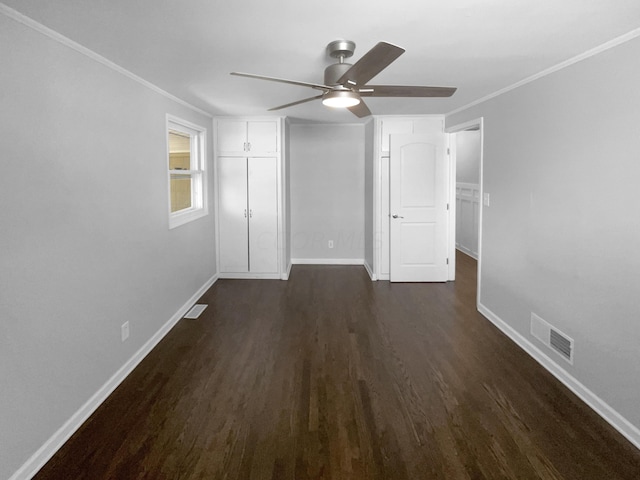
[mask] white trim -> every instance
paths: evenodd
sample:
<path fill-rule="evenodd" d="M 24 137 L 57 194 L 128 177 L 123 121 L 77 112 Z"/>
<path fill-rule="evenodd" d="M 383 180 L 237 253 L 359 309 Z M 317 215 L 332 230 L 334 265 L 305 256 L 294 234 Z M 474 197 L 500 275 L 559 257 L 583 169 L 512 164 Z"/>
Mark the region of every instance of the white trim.
<path fill-rule="evenodd" d="M 458 252 L 467 256 L 477 261 L 478 260 L 477 255 L 473 254 L 473 252 L 471 252 L 465 249 L 464 251 L 461 247 L 456 247 L 457 252 Z"/>
<path fill-rule="evenodd" d="M 480 134 L 480 172 L 479 185 L 480 205 L 478 223 L 477 270 L 477 287 L 476 304 L 478 308 L 481 302 L 482 278 L 482 239 L 484 202 L 483 204 L 484 191 L 484 117 L 480 117 L 450 127 L 444 130 L 448 133 L 451 134 L 466 130 L 472 127 L 478 126 Z M 454 233 L 453 244 L 455 248 L 455 235 Z M 455 217 L 453 220 L 455 225 Z"/>
<path fill-rule="evenodd" d="M 448 196 L 447 200 L 448 204 L 447 220 L 448 224 L 447 229 L 447 252 L 448 264 L 447 281 L 455 281 L 456 263 L 456 221 L 457 209 L 456 202 L 457 154 L 457 143 L 451 139 L 455 140 L 455 136 L 445 132 L 447 147 L 446 157 L 449 168 L 448 189 Z"/>
<path fill-rule="evenodd" d="M 636 448 L 640 449 L 640 429 L 630 422 L 612 407 L 565 370 L 542 351 L 484 305 L 479 304 L 477 310 L 543 367 L 553 375 L 607 422 L 632 443 Z"/>
<path fill-rule="evenodd" d="M 65 36 L 5 5 L 0 2 L 0 12 L 9 18 L 34 30 L 71 49 L 125 76 L 163 96 L 192 110 L 213 119 L 213 115 L 171 94 L 155 85 L 93 51 L 85 47 Z"/>
<path fill-rule="evenodd" d="M 445 114 L 439 113 L 433 113 L 431 114 L 386 114 L 372 115 L 371 117 L 374 119 L 378 119 L 382 120 L 387 119 L 409 119 L 418 120 L 428 118 L 436 118 L 445 116 Z"/>
<path fill-rule="evenodd" d="M 369 120 L 362 123 L 333 123 L 329 122 L 309 123 L 299 123 L 293 122 L 295 121 L 290 122 L 290 127 L 316 127 L 320 126 L 341 127 L 364 127 Z"/>
<path fill-rule="evenodd" d="M 377 278 L 372 268 L 365 259 L 363 263 L 363 264 L 366 270 L 372 281 L 377 281 Z"/>
<path fill-rule="evenodd" d="M 213 275 L 201 288 L 146 342 L 109 380 L 44 443 L 8 480 L 30 480 L 96 410 L 165 336 L 174 326 L 191 308 L 198 300 L 217 280 L 217 276 Z"/>
<path fill-rule="evenodd" d="M 292 258 L 291 260 L 292 264 L 319 265 L 365 265 L 364 259 L 350 259 L 344 258 L 334 259 L 330 259 L 322 258 L 324 259 L 301 258 Z"/>
<path fill-rule="evenodd" d="M 191 209 L 179 211 L 180 212 L 170 213 L 169 222 L 169 228 L 170 230 L 180 226 L 208 215 L 208 213 L 205 208 L 199 208 L 195 209 Z"/>
<path fill-rule="evenodd" d="M 208 215 L 207 209 L 199 208 L 192 208 L 190 209 L 180 210 L 179 212 L 169 213 L 169 230 L 173 229 Z"/>
<path fill-rule="evenodd" d="M 288 280 L 290 275 L 290 274 L 293 264 L 291 263 L 290 262 L 286 268 L 286 270 L 281 276 L 281 280 Z"/>
<path fill-rule="evenodd" d="M 209 191 L 207 167 L 207 137 L 208 133 L 206 128 L 170 114 L 166 114 L 166 137 L 167 167 L 168 217 L 169 229 L 175 228 L 208 215 L 209 211 L 208 191 Z M 174 171 L 170 169 L 169 130 L 175 130 L 191 135 L 192 149 L 197 141 L 197 170 Z M 171 175 L 176 173 L 181 174 L 191 174 L 192 182 L 192 208 L 171 212 Z M 193 182 L 193 179 L 198 179 L 198 182 Z"/>
<path fill-rule="evenodd" d="M 556 72 L 584 60 L 629 41 L 640 36 L 640 28 L 637 28 L 587 51 L 555 65 L 540 72 L 474 101 L 461 107 L 455 109 L 445 114 L 447 116 L 458 113 L 515 89 Z"/>
<path fill-rule="evenodd" d="M 226 272 L 219 273 L 219 279 L 276 279 L 280 280 L 282 276 L 278 273 L 258 273 L 244 272 L 240 273 Z"/>
<path fill-rule="evenodd" d="M 373 154 L 374 156 L 373 163 L 373 237 L 371 240 L 373 243 L 373 272 L 378 279 L 382 279 L 381 272 L 382 249 L 377 240 L 381 233 L 382 225 L 381 213 L 382 211 L 382 151 L 380 147 L 381 124 L 381 120 L 374 116 L 374 137 Z"/>
<path fill-rule="evenodd" d="M 458 124 L 445 128 L 445 133 L 456 133 L 462 131 L 468 130 L 472 128 L 477 126 L 481 128 L 481 124 L 483 120 L 483 116 L 478 118 L 474 119 Z"/>
<path fill-rule="evenodd" d="M 477 244 L 479 227 L 479 214 L 481 207 L 480 183 L 455 182 L 455 196 L 454 200 L 456 204 L 456 217 L 458 214 L 458 202 L 461 206 L 467 203 L 477 212 L 477 220 L 474 214 L 473 221 L 478 221 L 477 228 L 473 229 L 473 233 L 476 237 L 475 242 L 475 252 L 470 245 L 464 245 L 459 241 L 460 237 L 457 232 L 458 222 L 456 221 L 456 228 L 454 232 L 454 244 L 456 249 L 466 255 L 478 260 Z"/>

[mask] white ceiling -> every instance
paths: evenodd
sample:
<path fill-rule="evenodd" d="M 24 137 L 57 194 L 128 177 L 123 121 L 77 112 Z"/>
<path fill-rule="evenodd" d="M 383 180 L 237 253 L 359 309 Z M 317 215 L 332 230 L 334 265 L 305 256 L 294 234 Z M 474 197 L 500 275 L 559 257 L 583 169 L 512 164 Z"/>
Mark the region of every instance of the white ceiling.
<path fill-rule="evenodd" d="M 6 5 L 83 45 L 176 96 L 215 115 L 266 115 L 269 108 L 319 94 L 310 88 L 229 76 L 230 71 L 241 71 L 322 84 L 324 68 L 334 61 L 326 56 L 325 47 L 331 41 L 344 38 L 357 42 L 351 64 L 381 40 L 401 46 L 407 51 L 371 83 L 458 86 L 457 94 L 447 99 L 366 99 L 373 114 L 408 114 L 447 113 L 640 27 L 640 0 L 400 0 L 392 1 L 360 0 L 311 2 L 303 0 L 134 0 L 2 0 Z M 349 112 L 332 110 L 315 101 L 271 113 L 308 121 L 337 122 L 360 121 Z"/>

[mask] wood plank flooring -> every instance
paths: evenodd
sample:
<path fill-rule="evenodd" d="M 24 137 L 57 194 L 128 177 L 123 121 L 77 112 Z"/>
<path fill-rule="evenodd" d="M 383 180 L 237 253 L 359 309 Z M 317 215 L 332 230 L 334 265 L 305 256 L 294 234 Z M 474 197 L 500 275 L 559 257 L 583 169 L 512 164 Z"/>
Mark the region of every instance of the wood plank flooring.
<path fill-rule="evenodd" d="M 475 311 L 475 261 L 459 253 L 457 282 L 442 284 L 398 284 L 371 282 L 362 266 L 294 266 L 289 281 L 219 280 L 199 301 L 210 305 L 198 320 L 182 320 L 40 472 L 36 479 L 225 479 L 233 480 L 392 479 L 476 480 L 483 479 L 623 480 L 640 479 L 640 452 Z"/>

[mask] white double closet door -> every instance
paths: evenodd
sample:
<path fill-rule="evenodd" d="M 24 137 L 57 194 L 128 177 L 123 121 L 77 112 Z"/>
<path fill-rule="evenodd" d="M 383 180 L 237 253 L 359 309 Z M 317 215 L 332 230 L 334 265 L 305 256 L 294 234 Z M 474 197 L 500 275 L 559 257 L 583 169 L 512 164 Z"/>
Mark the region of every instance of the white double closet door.
<path fill-rule="evenodd" d="M 277 159 L 273 157 L 218 157 L 218 175 L 220 271 L 232 273 L 278 273 L 278 245 L 277 182 Z"/>

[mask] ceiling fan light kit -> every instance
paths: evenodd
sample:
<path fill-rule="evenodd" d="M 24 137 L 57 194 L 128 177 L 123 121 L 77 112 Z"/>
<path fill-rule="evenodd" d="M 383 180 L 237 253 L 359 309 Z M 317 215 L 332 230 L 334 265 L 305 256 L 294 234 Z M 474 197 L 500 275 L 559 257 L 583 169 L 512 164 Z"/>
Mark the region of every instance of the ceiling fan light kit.
<path fill-rule="evenodd" d="M 322 91 L 322 94 L 269 109 L 271 111 L 286 108 L 318 99 L 322 99 L 323 105 L 335 108 L 346 108 L 360 118 L 371 115 L 371 112 L 362 99 L 361 96 L 380 97 L 450 97 L 457 89 L 453 87 L 405 86 L 385 85 L 367 85 L 368 82 L 404 53 L 405 49 L 389 43 L 380 42 L 370 50 L 359 60 L 353 65 L 345 63 L 344 59 L 352 56 L 355 49 L 355 42 L 347 40 L 337 40 L 328 44 L 327 52 L 330 57 L 337 58 L 339 62 L 326 67 L 324 74 L 324 84 L 316 84 L 254 74 L 235 72 L 230 74 L 251 78 L 308 87 Z"/>
<path fill-rule="evenodd" d="M 361 101 L 358 95 L 354 92 L 350 90 L 332 90 L 323 95 L 322 102 L 325 106 L 336 108 L 347 108 L 352 107 L 358 105 Z"/>

